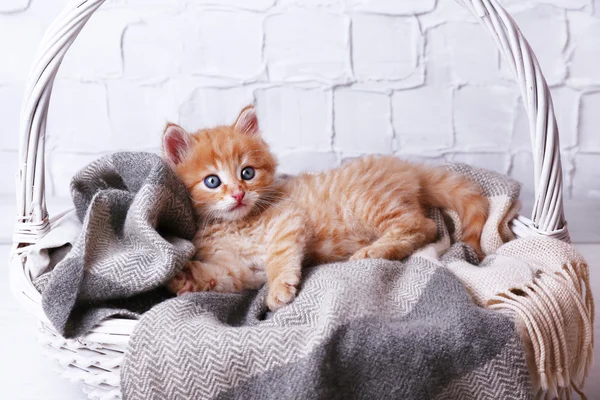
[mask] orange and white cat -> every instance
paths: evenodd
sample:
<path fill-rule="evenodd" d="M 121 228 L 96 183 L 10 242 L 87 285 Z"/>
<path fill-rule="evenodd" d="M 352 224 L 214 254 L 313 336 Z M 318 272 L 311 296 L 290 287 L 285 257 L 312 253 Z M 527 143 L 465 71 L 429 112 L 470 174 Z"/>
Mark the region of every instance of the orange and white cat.
<path fill-rule="evenodd" d="M 257 288 L 268 282 L 267 306 L 273 311 L 291 302 L 295 297 L 303 266 L 329 262 L 373 258 L 402 260 L 419 248 L 435 240 L 437 232 L 436 224 L 426 216 L 428 207 L 452 208 L 460 215 L 463 228 L 462 240 L 481 254 L 480 236 L 488 211 L 488 203 L 476 185 L 464 177 L 443 169 L 412 164 L 393 157 L 368 156 L 348 163 L 331 171 L 279 179 L 276 175 L 277 161 L 260 135 L 257 117 L 253 106 L 243 109 L 234 125 L 201 130 L 192 135 L 175 124 L 168 124 L 163 137 L 164 157 L 188 189 L 200 222 L 199 230 L 195 238 L 196 254 L 183 270 L 168 283 L 168 289 L 179 294 L 192 291 L 208 291 L 232 292 Z"/>

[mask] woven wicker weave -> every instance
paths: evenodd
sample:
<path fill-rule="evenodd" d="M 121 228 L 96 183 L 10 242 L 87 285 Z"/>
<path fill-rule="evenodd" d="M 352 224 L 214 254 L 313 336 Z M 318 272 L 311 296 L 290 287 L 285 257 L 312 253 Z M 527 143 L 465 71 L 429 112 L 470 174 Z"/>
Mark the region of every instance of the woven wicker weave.
<path fill-rule="evenodd" d="M 24 265 L 28 244 L 33 244 L 52 228 L 53 219 L 48 216 L 44 195 L 45 137 L 47 114 L 54 80 L 64 56 L 93 13 L 103 4 L 105 0 L 70 0 L 65 9 L 47 31 L 39 50 L 25 93 L 21 116 L 19 163 L 17 182 L 18 218 L 14 234 L 14 246 L 11 258 L 11 286 L 15 295 L 26 309 L 30 311 L 41 321 L 39 335 L 47 350 L 65 369 L 65 376 L 76 381 L 82 381 L 89 397 L 95 399 L 120 398 L 119 385 L 119 370 L 130 335 L 137 321 L 114 318 L 102 322 L 83 338 L 78 340 L 67 340 L 56 334 L 42 311 L 41 296 L 34 287 Z M 529 119 L 534 166 L 535 188 L 535 200 L 531 219 L 520 216 L 512 221 L 511 227 L 518 237 L 537 235 L 553 236 L 568 242 L 569 238 L 563 213 L 562 178 L 558 131 L 550 93 L 534 53 L 509 14 L 494 0 L 455 0 L 473 14 L 491 34 L 519 84 Z"/>

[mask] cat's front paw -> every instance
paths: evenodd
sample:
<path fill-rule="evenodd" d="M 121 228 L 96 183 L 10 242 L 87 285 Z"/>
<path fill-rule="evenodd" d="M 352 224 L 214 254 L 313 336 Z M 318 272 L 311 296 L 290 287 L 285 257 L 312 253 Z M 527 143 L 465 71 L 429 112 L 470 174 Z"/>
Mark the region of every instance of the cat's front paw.
<path fill-rule="evenodd" d="M 269 292 L 267 298 L 267 305 L 271 311 L 275 311 L 292 302 L 296 295 L 299 282 L 299 278 L 295 277 L 287 277 L 285 278 L 276 278 L 269 286 Z"/>

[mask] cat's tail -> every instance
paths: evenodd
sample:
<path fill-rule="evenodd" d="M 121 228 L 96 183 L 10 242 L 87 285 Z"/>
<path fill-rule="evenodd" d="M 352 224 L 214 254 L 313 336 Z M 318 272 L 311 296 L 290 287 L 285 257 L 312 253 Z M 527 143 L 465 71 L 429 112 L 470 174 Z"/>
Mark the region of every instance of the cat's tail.
<path fill-rule="evenodd" d="M 489 207 L 488 199 L 483 195 L 479 186 L 464 176 L 440 167 L 423 169 L 421 174 L 424 193 L 424 202 L 433 207 L 449 209 L 456 211 L 461 219 L 462 241 L 474 248 L 479 256 L 483 256 L 480 243 L 483 227 L 488 217 Z"/>

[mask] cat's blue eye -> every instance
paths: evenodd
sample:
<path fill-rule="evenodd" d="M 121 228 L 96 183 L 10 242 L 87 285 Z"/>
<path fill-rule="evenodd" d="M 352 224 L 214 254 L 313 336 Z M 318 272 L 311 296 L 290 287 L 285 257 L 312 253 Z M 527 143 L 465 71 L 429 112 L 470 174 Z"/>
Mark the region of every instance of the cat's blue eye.
<path fill-rule="evenodd" d="M 221 184 L 220 178 L 218 176 L 214 175 L 210 175 L 204 179 L 204 183 L 208 188 L 213 189 L 214 189 L 220 186 Z"/>
<path fill-rule="evenodd" d="M 242 170 L 241 175 L 242 179 L 245 180 L 249 180 L 253 179 L 255 175 L 255 171 L 254 168 L 250 167 L 246 167 Z"/>

